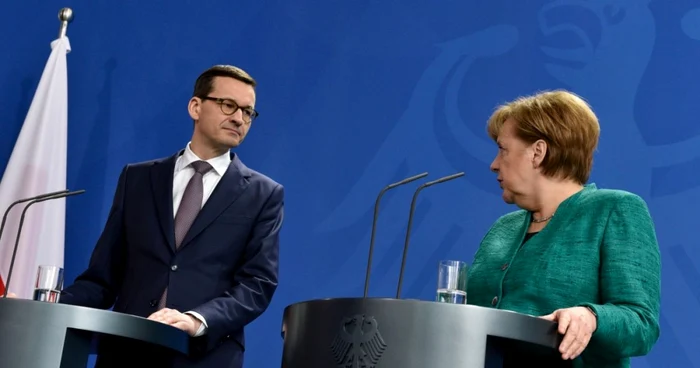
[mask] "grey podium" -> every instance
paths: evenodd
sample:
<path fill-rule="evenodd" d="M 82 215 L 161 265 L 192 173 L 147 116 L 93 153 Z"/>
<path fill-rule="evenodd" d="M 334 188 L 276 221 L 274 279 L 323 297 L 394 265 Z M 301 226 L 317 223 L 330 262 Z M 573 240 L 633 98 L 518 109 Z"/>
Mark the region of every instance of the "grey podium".
<path fill-rule="evenodd" d="M 0 366 L 16 368 L 86 368 L 89 355 L 94 353 L 100 339 L 106 337 L 110 339 L 150 344 L 184 354 L 188 352 L 188 334 L 168 325 L 135 316 L 104 310 L 75 306 L 20 299 L 0 299 Z"/>
<path fill-rule="evenodd" d="M 557 350 L 562 338 L 557 332 L 555 323 L 532 316 L 507 311 L 468 305 L 460 305 L 425 301 L 384 298 L 340 298 L 308 301 L 290 305 L 284 311 L 282 328 L 283 346 L 282 368 L 331 368 L 335 367 L 352 368 L 397 368 L 460 367 L 468 368 L 503 367 L 509 355 L 519 360 L 509 366 L 521 366 L 526 363 L 540 363 L 533 366 L 571 366 L 571 361 L 562 361 Z M 534 361 L 528 362 L 519 357 L 529 357 Z"/>

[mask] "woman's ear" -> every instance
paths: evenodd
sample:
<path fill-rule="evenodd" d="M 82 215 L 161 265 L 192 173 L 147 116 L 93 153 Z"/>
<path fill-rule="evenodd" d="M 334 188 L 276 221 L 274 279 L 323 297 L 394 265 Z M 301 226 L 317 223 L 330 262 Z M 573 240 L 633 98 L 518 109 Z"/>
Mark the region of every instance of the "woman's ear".
<path fill-rule="evenodd" d="M 533 157 L 532 158 L 533 168 L 539 168 L 546 156 L 548 147 L 546 142 L 541 139 L 533 143 L 532 146 Z"/>

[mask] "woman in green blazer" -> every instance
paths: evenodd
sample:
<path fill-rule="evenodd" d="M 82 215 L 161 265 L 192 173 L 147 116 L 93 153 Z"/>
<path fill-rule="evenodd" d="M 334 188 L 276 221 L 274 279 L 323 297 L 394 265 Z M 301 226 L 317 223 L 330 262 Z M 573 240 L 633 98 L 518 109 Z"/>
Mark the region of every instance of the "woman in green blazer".
<path fill-rule="evenodd" d="M 556 321 L 563 340 L 559 349 L 562 360 L 572 360 L 573 367 L 629 367 L 630 357 L 647 354 L 658 339 L 660 296 L 660 254 L 653 223 L 645 202 L 637 195 L 620 190 L 598 189 L 595 184 L 587 184 L 600 131 L 597 118 L 585 101 L 570 92 L 552 91 L 521 98 L 497 108 L 488 123 L 488 133 L 498 143 L 499 151 L 491 166 L 503 191 L 502 196 L 505 202 L 521 208 L 498 219 L 482 240 L 469 272 L 468 304 L 515 311 Z"/>

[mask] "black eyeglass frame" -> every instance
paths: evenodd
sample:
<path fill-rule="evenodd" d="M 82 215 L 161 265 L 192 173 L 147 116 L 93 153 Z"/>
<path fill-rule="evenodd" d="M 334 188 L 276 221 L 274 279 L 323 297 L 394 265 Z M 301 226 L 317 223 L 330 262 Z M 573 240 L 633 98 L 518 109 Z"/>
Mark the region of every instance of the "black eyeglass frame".
<path fill-rule="evenodd" d="M 249 114 L 250 120 L 245 122 L 250 124 L 259 116 L 259 112 L 252 108 L 248 107 L 242 107 L 234 100 L 226 98 L 220 98 L 209 96 L 199 96 L 200 99 L 205 100 L 213 101 L 219 105 L 221 110 L 224 114 L 229 116 L 235 114 L 240 108 L 243 112 L 244 121 L 247 114 L 246 110 L 249 109 L 250 110 Z M 232 111 L 228 112 L 224 106 L 226 104 L 233 105 Z"/>

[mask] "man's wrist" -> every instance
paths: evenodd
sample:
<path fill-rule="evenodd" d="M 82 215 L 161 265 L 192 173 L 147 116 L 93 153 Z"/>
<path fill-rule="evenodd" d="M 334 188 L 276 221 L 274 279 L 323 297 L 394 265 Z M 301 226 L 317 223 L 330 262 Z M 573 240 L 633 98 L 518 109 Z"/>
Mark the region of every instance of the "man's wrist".
<path fill-rule="evenodd" d="M 200 336 L 206 333 L 206 331 L 208 327 L 206 323 L 206 321 L 203 316 L 202 316 L 198 313 L 192 311 L 185 312 L 185 314 L 189 316 L 192 319 L 196 329 L 195 334 L 192 336 L 196 337 Z"/>

